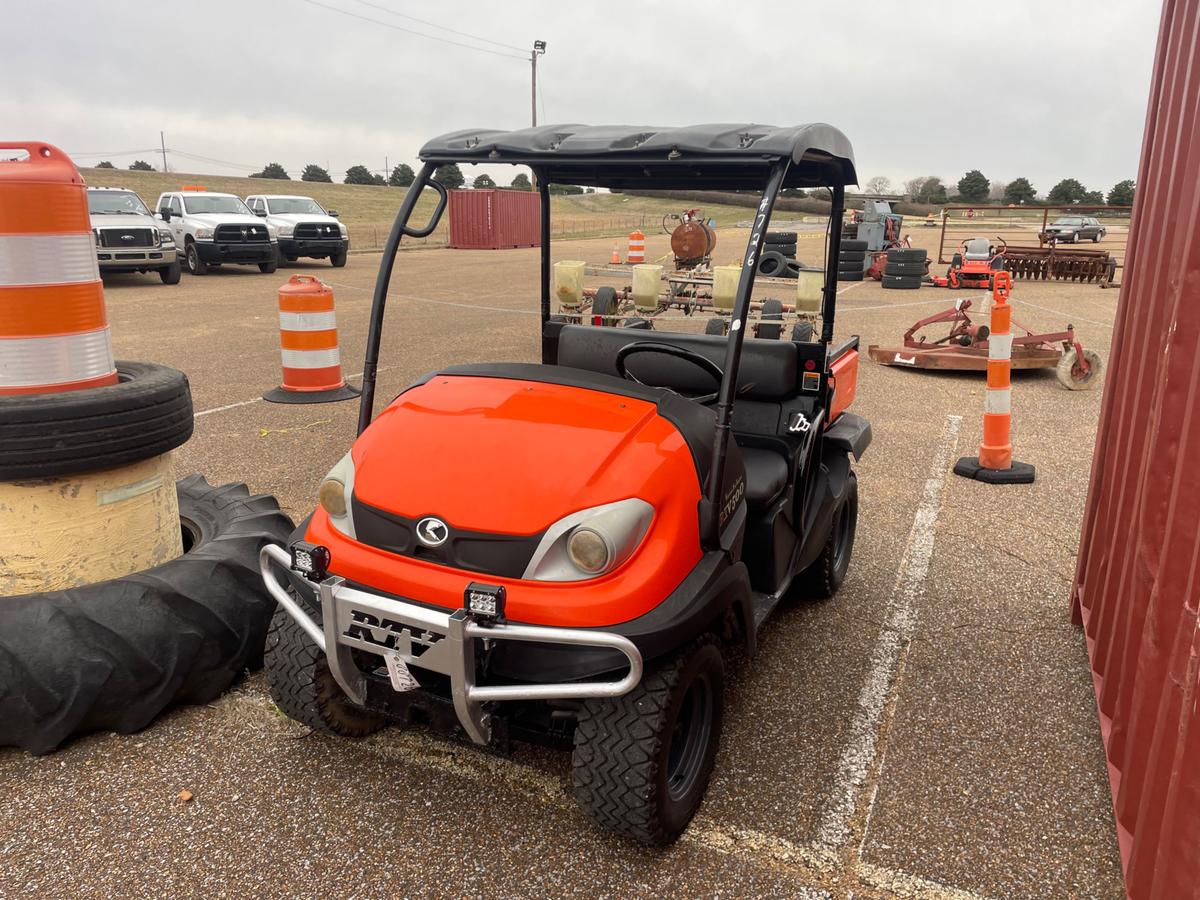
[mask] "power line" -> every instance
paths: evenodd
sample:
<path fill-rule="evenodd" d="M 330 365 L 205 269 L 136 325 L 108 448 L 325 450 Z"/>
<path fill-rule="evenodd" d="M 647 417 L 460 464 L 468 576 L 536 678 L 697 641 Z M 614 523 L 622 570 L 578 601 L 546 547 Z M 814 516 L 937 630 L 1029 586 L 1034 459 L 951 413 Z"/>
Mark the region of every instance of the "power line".
<path fill-rule="evenodd" d="M 527 57 L 471 45 L 435 36 L 355 13 L 319 2 L 315 0 L 302 0 L 304 3 L 380 26 L 451 45 L 497 56 L 525 61 Z"/>
<path fill-rule="evenodd" d="M 394 16 L 417 22 L 424 25 L 441 30 L 477 41 L 490 44 L 523 53 L 527 52 L 523 48 L 492 40 L 457 30 L 395 11 L 387 7 L 364 0 L 352 0 L 362 5 L 368 6 Z"/>

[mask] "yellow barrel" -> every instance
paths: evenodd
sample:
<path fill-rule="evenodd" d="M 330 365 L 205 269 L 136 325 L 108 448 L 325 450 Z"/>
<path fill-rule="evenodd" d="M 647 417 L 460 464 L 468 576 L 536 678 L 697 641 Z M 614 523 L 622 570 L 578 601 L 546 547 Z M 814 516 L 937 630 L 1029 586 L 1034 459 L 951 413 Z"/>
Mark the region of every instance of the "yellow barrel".
<path fill-rule="evenodd" d="M 564 260 L 554 263 L 554 278 L 555 294 L 561 307 L 565 309 L 578 309 L 581 305 L 583 297 L 584 278 L 586 266 L 585 261 L 569 260 Z"/>

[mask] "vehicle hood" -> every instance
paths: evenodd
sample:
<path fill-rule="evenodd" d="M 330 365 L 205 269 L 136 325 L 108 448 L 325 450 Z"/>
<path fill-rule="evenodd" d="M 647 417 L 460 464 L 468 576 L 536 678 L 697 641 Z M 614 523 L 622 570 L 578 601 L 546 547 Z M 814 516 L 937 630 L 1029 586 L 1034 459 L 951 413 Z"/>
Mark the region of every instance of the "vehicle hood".
<path fill-rule="evenodd" d="M 273 224 L 290 224 L 313 223 L 336 225 L 339 221 L 333 217 L 316 214 L 271 214 L 266 218 Z"/>
<path fill-rule="evenodd" d="M 101 214 L 89 216 L 92 228 L 103 228 L 108 227 L 129 228 L 133 227 L 154 228 L 161 230 L 159 222 L 150 216 L 134 214 Z"/>
<path fill-rule="evenodd" d="M 262 218 L 252 215 L 233 213 L 185 213 L 184 218 L 206 224 L 263 224 Z"/>
<path fill-rule="evenodd" d="M 1052 231 L 1067 231 L 1076 230 L 1084 226 L 1080 225 L 1065 224 L 1059 223 L 1061 224 L 1052 224 L 1047 227 L 1047 230 Z"/>
<path fill-rule="evenodd" d="M 602 391 L 516 379 L 462 375 L 437 375 L 401 394 L 361 436 L 353 447 L 355 501 L 405 517 L 438 516 L 453 528 L 504 534 L 534 535 L 572 512 L 637 496 L 661 510 L 666 503 L 687 503 L 694 509 L 699 497 L 699 481 L 689 448 L 673 425 L 659 416 L 654 403 Z"/>

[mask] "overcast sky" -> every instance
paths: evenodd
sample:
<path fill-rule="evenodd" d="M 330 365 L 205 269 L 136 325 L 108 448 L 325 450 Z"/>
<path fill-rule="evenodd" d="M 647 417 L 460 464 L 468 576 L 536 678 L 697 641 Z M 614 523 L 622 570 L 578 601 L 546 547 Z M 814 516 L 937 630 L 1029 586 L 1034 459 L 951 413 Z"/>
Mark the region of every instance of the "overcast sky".
<path fill-rule="evenodd" d="M 843 129 L 855 146 L 860 181 L 882 174 L 895 182 L 935 173 L 953 184 L 967 169 L 978 168 L 995 182 L 1026 175 L 1042 193 L 1064 176 L 1105 191 L 1120 179 L 1135 178 L 1160 6 L 1159 0 L 956 2 L 653 2 L 586 4 L 567 0 L 417 3 L 394 0 L 179 0 L 162 3 L 59 0 L 52 21 L 37 3 L 5 3 L 0 34 L 0 122 L 5 136 L 47 140 L 74 154 L 80 166 L 108 157 L 120 168 L 141 157 L 160 168 L 159 131 L 164 130 L 173 171 L 243 174 L 278 160 L 297 177 L 304 163 L 328 164 L 336 179 L 352 164 L 416 163 L 419 146 L 431 136 L 465 127 L 518 128 L 530 124 L 530 66 L 525 49 L 539 38 L 549 45 L 539 64 L 539 121 L 651 125 L 742 122 L 788 125 L 822 120 Z M 496 52 L 480 52 L 399 30 L 406 29 Z M 481 36 L 498 43 L 480 43 L 444 28 Z M 181 152 L 235 165 L 188 159 Z M 513 173 L 491 171 L 505 184 Z M 441 29 L 390 13 L 421 18 Z"/>

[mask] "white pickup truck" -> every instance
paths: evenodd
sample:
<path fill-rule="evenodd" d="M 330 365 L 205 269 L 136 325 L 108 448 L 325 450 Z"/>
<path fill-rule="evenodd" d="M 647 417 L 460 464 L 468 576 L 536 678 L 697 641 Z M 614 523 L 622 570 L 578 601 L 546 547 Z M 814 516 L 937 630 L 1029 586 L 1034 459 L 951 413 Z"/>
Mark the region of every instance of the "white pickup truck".
<path fill-rule="evenodd" d="M 328 258 L 334 268 L 346 265 L 349 244 L 347 228 L 337 220 L 335 211 L 327 211 L 311 198 L 293 195 L 252 195 L 245 199 L 252 212 L 263 218 L 276 231 L 281 261 L 293 262 L 302 257 L 318 259 Z"/>
<path fill-rule="evenodd" d="M 235 195 L 197 190 L 182 190 L 160 194 L 157 205 L 158 215 L 169 227 L 189 273 L 195 275 L 206 275 L 209 267 L 223 264 L 256 265 L 263 274 L 276 271 L 278 260 L 277 244 L 273 229 L 250 211 L 242 200 Z"/>

